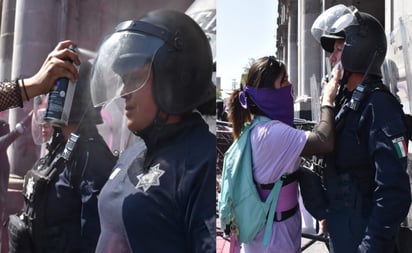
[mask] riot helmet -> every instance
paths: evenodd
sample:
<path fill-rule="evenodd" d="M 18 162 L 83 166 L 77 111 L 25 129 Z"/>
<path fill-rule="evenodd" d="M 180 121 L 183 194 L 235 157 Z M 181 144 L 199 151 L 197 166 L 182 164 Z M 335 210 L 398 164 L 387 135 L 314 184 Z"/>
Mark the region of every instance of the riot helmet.
<path fill-rule="evenodd" d="M 345 17 L 349 15 L 352 16 L 353 9 L 349 8 L 342 4 L 338 4 L 326 10 L 320 15 L 318 17 L 314 22 L 311 28 L 311 32 L 313 36 L 318 43 L 322 44 L 321 40 L 326 40 L 329 38 L 333 39 L 334 38 L 338 39 L 338 37 L 344 37 L 344 32 L 342 28 L 336 29 L 336 24 L 340 17 Z M 325 37 L 327 39 L 321 39 Z M 326 48 L 323 49 L 327 50 Z"/>
<path fill-rule="evenodd" d="M 385 58 L 387 49 L 387 40 L 382 26 L 376 18 L 366 13 L 360 12 L 358 18 L 359 25 L 351 25 L 345 28 L 345 46 L 342 55 L 342 64 L 345 69 L 352 72 L 357 72 L 370 74 L 378 76 L 382 76 L 381 71 L 381 67 Z"/>
<path fill-rule="evenodd" d="M 341 60 L 345 71 L 369 74 L 377 76 L 381 76 L 381 66 L 386 55 L 387 46 L 387 42 L 383 27 L 376 18 L 367 13 L 360 12 L 353 6 L 347 7 L 344 5 L 340 4 L 330 8 L 324 12 L 317 18 L 312 26 L 312 34 L 318 41 L 321 41 L 322 36 L 326 36 L 331 34 L 336 35 L 340 33 L 344 35 L 345 43 Z"/>
<path fill-rule="evenodd" d="M 91 83 L 94 104 L 104 104 L 114 99 L 136 91 L 143 87 L 152 71 L 154 78 L 153 89 L 154 99 L 160 110 L 169 114 L 180 114 L 190 111 L 215 98 L 215 88 L 211 80 L 213 71 L 212 54 L 209 42 L 203 31 L 195 21 L 185 14 L 170 10 L 156 10 L 149 13 L 137 21 L 133 20 L 122 22 L 116 27 L 115 32 L 107 37 L 100 46 L 94 65 Z"/>

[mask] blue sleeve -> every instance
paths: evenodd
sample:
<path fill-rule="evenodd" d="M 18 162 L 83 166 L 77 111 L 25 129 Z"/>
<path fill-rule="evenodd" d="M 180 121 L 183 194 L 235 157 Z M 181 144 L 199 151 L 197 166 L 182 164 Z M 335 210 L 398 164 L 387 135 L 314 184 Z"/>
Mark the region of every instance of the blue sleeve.
<path fill-rule="evenodd" d="M 199 141 L 203 146 L 202 148 L 203 152 L 198 152 L 192 153 L 186 164 L 187 167 L 180 183 L 178 194 L 179 198 L 185 207 L 185 229 L 188 237 L 187 242 L 191 245 L 187 246 L 190 250 L 187 252 L 200 253 L 214 253 L 216 250 L 216 224 L 216 206 L 210 204 L 216 202 L 216 172 L 216 160 L 215 141 L 209 140 Z"/>
<path fill-rule="evenodd" d="M 361 120 L 367 122 L 363 124 L 366 129 L 365 131 L 369 131 L 369 159 L 376 170 L 375 175 L 375 188 L 373 192 L 372 205 L 371 213 L 369 218 L 364 237 L 359 248 L 359 252 L 389 252 L 387 250 L 393 247 L 393 243 L 401 222 L 407 214 L 411 201 L 411 193 L 410 189 L 409 178 L 406 171 L 407 167 L 407 148 L 408 140 L 406 136 L 406 129 L 403 120 L 403 113 L 399 105 L 395 99 L 385 92 L 374 92 L 366 106 L 365 110 L 362 115 Z"/>

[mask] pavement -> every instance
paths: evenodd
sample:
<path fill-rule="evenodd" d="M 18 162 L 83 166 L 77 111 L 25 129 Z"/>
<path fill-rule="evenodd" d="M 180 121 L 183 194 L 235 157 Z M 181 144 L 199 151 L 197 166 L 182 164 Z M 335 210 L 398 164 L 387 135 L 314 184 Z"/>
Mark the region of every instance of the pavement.
<path fill-rule="evenodd" d="M 329 252 L 324 242 L 317 241 L 312 244 L 311 240 L 304 238 L 302 238 L 302 247 L 307 245 L 307 244 L 311 243 L 308 247 L 302 250 L 303 253 L 329 253 Z M 217 236 L 216 241 L 216 253 L 229 253 L 230 246 L 230 242 L 226 239 L 224 239 L 220 236 Z"/>
<path fill-rule="evenodd" d="M 230 246 L 230 242 L 225 239 L 224 240 L 221 236 L 217 236 L 216 239 L 216 253 L 229 253 Z"/>
<path fill-rule="evenodd" d="M 311 240 L 306 238 L 302 238 L 301 244 L 302 252 L 307 253 L 329 253 L 329 251 L 327 247 L 326 248 L 326 243 L 321 241 L 315 240 Z"/>

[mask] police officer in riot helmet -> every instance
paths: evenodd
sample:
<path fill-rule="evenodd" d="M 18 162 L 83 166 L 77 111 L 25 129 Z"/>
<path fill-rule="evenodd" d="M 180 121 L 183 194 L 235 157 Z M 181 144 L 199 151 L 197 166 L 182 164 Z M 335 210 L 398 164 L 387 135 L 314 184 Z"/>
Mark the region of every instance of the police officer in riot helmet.
<path fill-rule="evenodd" d="M 345 35 L 343 31 L 341 31 L 335 34 L 323 34 L 320 39 L 320 42 L 322 47 L 325 51 L 330 53 L 329 60 L 330 63 L 332 67 L 334 67 L 338 64 L 340 63 L 343 50 L 344 46 Z"/>
<path fill-rule="evenodd" d="M 115 98 L 122 98 L 125 102 L 125 113 L 128 129 L 143 139 L 128 147 L 122 154 L 114 170 L 99 196 L 99 212 L 102 230 L 96 252 L 215 252 L 215 193 L 216 167 L 215 136 L 211 133 L 201 115 L 216 115 L 215 87 L 211 81 L 212 75 L 212 54 L 208 40 L 199 25 L 188 16 L 180 12 L 168 10 L 154 10 L 138 20 L 126 21 L 119 24 L 113 33 L 102 42 L 96 59 L 92 78 L 93 100 L 96 105 L 105 104 Z"/>
<path fill-rule="evenodd" d="M 97 208 L 97 196 L 108 177 L 117 159 L 112 154 L 95 126 L 102 123 L 99 108 L 92 107 L 89 80 L 90 80 L 91 64 L 84 61 L 80 66 L 79 73 L 79 80 L 77 84 L 67 126 L 54 125 L 54 132 L 47 155 L 39 159 L 25 177 L 23 192 L 25 203 L 20 215 L 10 216 L 9 227 L 9 238 L 10 252 L 94 252 L 100 231 L 100 226 Z M 34 111 L 42 111 L 37 106 L 47 104 L 40 99 L 35 99 Z M 37 114 L 44 116 L 44 112 Z"/>
<path fill-rule="evenodd" d="M 341 81 L 340 100 L 336 102 L 336 130 L 335 153 L 326 157 L 326 167 L 323 172 L 328 202 L 326 221 L 334 253 L 361 252 L 395 252 L 395 239 L 401 222 L 407 214 L 411 201 L 409 178 L 406 172 L 407 164 L 407 129 L 403 120 L 404 115 L 401 105 L 382 82 L 380 69 L 385 57 L 387 45 L 383 28 L 377 19 L 366 13 L 360 12 L 355 8 L 338 5 L 330 8 L 319 16 L 312 27 L 312 32 L 316 39 L 319 35 L 340 33 L 345 42 L 341 58 L 344 74 Z M 325 37 L 322 46 L 331 49 L 325 43 Z"/>

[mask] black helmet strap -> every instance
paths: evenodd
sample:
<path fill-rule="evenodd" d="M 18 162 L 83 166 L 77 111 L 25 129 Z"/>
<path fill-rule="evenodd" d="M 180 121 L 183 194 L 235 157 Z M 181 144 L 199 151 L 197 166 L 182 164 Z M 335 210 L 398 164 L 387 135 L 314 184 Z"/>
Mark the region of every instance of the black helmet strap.
<path fill-rule="evenodd" d="M 363 83 L 368 75 L 372 66 L 373 66 L 378 53 L 376 50 L 375 50 L 371 60 L 369 63 L 367 68 L 364 74 L 360 83 Z"/>

